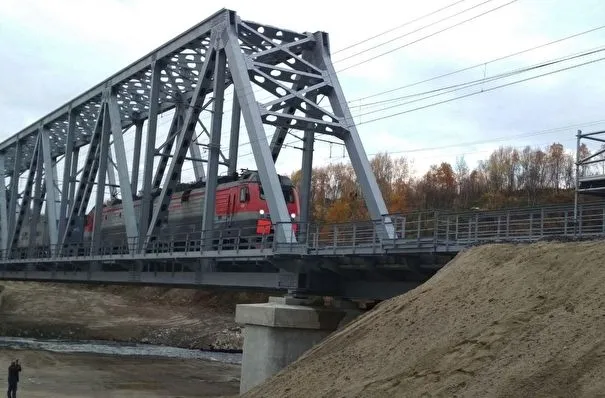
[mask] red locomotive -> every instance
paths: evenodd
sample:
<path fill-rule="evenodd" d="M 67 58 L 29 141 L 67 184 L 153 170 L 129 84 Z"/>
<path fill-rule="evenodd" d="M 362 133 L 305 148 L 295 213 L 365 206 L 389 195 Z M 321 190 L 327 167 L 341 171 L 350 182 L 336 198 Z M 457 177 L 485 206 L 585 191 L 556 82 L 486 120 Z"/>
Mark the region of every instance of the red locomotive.
<path fill-rule="evenodd" d="M 215 241 L 219 235 L 224 238 L 238 237 L 240 244 L 249 244 L 251 239 L 260 239 L 264 235 L 272 235 L 273 229 L 258 171 L 243 170 L 240 174 L 219 177 L 216 194 L 215 213 Z M 189 184 L 178 184 L 170 199 L 167 217 L 156 230 L 154 238 L 157 242 L 170 241 L 182 241 L 198 239 L 201 235 L 204 200 L 205 183 L 200 181 Z M 121 199 L 114 199 L 103 206 L 101 231 L 103 246 L 110 247 L 120 246 L 126 244 L 126 237 Z M 292 220 L 297 222 L 299 215 L 299 200 L 298 193 L 290 178 L 278 175 L 282 191 Z M 94 208 L 87 216 L 84 228 L 84 242 L 91 240 L 94 223 Z M 136 197 L 134 203 L 136 219 L 140 219 L 141 203 L 140 197 Z M 160 191 L 152 192 L 155 208 Z"/>

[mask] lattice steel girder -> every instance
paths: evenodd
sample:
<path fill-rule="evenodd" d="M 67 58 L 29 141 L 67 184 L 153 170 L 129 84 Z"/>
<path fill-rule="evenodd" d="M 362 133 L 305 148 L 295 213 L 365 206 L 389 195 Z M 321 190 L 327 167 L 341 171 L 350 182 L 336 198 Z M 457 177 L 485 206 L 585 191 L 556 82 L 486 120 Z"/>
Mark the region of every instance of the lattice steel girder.
<path fill-rule="evenodd" d="M 202 104 L 206 94 L 209 90 L 211 81 L 210 79 L 214 69 L 214 60 L 216 53 L 214 49 L 210 49 L 207 53 L 199 72 L 200 79 L 196 85 L 194 92 L 187 110 L 186 116 L 181 130 L 176 138 L 175 156 L 171 158 L 166 181 L 158 198 L 157 205 L 154 209 L 145 239 L 143 248 L 146 248 L 156 228 L 163 223 L 167 211 L 170 198 L 175 186 L 180 178 L 180 174 L 185 155 L 189 148 L 197 120 L 197 110 Z"/>

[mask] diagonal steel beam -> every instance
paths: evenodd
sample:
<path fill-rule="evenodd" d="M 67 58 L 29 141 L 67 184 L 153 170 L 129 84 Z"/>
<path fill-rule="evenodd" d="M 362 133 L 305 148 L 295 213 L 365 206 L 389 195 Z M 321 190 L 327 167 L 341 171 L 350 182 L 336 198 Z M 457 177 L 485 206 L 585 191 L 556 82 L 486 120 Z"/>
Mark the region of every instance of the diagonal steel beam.
<path fill-rule="evenodd" d="M 119 107 L 116 94 L 113 93 L 109 95 L 108 108 L 109 117 L 111 125 L 111 131 L 114 141 L 114 148 L 116 159 L 116 167 L 118 172 L 124 219 L 127 237 L 131 241 L 139 237 L 137 222 L 134 207 L 133 196 L 128 173 L 126 152 L 124 145 L 124 141 L 121 126 L 122 125 Z"/>
<path fill-rule="evenodd" d="M 171 160 L 166 181 L 157 200 L 157 206 L 154 207 L 153 214 L 147 232 L 145 239 L 144 246 L 146 248 L 155 230 L 161 223 L 168 209 L 168 203 L 173 192 L 175 186 L 179 179 L 184 158 L 189 148 L 194 131 L 197 119 L 196 115 L 197 109 L 201 106 L 210 85 L 210 77 L 212 76 L 214 60 L 217 53 L 213 48 L 212 51 L 208 51 L 199 74 L 199 79 L 189 105 L 183 126 L 177 138 L 177 143 L 175 151 L 175 155 Z M 216 40 L 213 35 L 211 42 Z"/>
<path fill-rule="evenodd" d="M 206 235 L 203 240 L 207 246 L 212 242 L 211 238 L 214 230 L 216 199 L 220 145 L 224 97 L 225 85 L 226 57 L 224 49 L 219 49 L 216 56 L 214 72 L 214 85 L 213 94 L 214 98 L 213 107 L 210 140 L 210 144 L 208 150 L 208 176 L 205 189 L 204 198 L 202 226 L 202 233 L 211 235 L 209 240 Z M 211 250 L 211 247 L 206 248 Z"/>
<path fill-rule="evenodd" d="M 327 36 L 324 32 L 319 32 L 314 34 L 317 44 L 318 58 L 327 73 L 327 78 L 332 88 L 328 96 L 329 101 L 334 112 L 348 130 L 343 133 L 343 139 L 352 165 L 354 169 L 370 215 L 372 219 L 379 222 L 378 231 L 382 239 L 395 239 L 395 231 L 392 221 L 388 216 L 388 210 L 372 170 L 359 135 L 339 81 L 329 55 Z"/>
<path fill-rule="evenodd" d="M 201 161 L 192 160 L 193 169 L 196 181 L 206 180 L 205 175 L 203 164 Z M 191 143 L 190 148 L 190 154 L 192 159 L 202 159 L 201 152 L 198 145 L 196 137 L 195 136 Z"/>
<path fill-rule="evenodd" d="M 40 141 L 41 133 L 39 133 L 35 144 L 33 153 L 31 158 L 30 167 L 26 181 L 18 214 L 17 214 L 13 229 L 11 230 L 9 238 L 9 250 L 17 245 L 21 232 L 21 228 L 26 215 L 29 212 L 35 175 L 38 170 L 38 164 L 39 158 L 38 153 L 40 150 Z M 40 127 L 39 131 L 43 131 L 43 127 Z"/>
<path fill-rule="evenodd" d="M 45 128 L 41 128 L 41 134 L 42 150 L 45 173 L 46 197 L 46 212 L 47 224 L 51 249 L 51 255 L 55 256 L 58 240 L 58 232 L 59 194 L 56 182 L 56 169 L 53 164 L 52 155 L 52 150 L 50 142 L 50 132 Z"/>
<path fill-rule="evenodd" d="M 248 64 L 240 47 L 233 23 L 223 31 L 222 38 L 225 43 L 226 54 L 236 93 L 240 103 L 253 154 L 256 162 L 261 182 L 265 191 L 271 220 L 275 225 L 276 238 L 278 242 L 295 243 L 296 241 L 293 232 L 290 218 L 282 191 L 280 183 L 264 129 L 259 107 L 255 99 L 249 75 Z"/>
<path fill-rule="evenodd" d="M 76 220 L 81 218 L 85 213 L 92 190 L 98 169 L 99 161 L 99 154 L 102 125 L 104 110 L 104 102 L 102 100 L 93 130 L 85 163 L 83 167 L 81 178 L 74 196 L 74 200 L 70 203 L 65 231 L 64 231 L 59 243 L 62 248 L 68 238 L 72 237 L 72 233 L 76 228 Z M 72 175 L 75 181 L 76 175 Z"/>
<path fill-rule="evenodd" d="M 94 210 L 93 245 L 93 249 L 96 253 L 100 249 L 102 240 L 101 228 L 103 221 L 103 216 L 104 198 L 106 182 L 106 170 L 108 165 L 109 155 L 108 157 L 109 147 L 109 143 L 111 131 L 111 124 L 107 101 L 108 99 L 106 95 L 103 105 L 103 117 L 101 131 L 101 137 L 99 151 L 98 182 L 97 180 L 96 198 Z"/>
<path fill-rule="evenodd" d="M 186 106 L 182 103 L 178 103 L 171 124 L 166 141 L 162 146 L 160 156 L 154 177 L 153 184 L 153 189 L 159 188 L 162 182 L 167 165 L 169 156 L 176 141 L 176 138 L 183 125 L 183 120 L 185 116 L 185 110 Z"/>

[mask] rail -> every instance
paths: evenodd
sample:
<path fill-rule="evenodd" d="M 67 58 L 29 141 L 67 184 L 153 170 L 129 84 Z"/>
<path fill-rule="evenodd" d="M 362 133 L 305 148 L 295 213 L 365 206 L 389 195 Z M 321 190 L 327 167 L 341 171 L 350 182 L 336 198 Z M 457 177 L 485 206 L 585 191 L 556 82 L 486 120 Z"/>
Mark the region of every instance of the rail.
<path fill-rule="evenodd" d="M 295 233 L 296 243 L 278 243 L 272 234 L 260 235 L 246 233 L 241 229 L 226 229 L 210 233 L 196 232 L 187 234 L 155 236 L 145 250 L 141 250 L 140 242 L 135 238 L 117 242 L 106 241 L 96 248 L 93 242 L 53 246 L 22 247 L 0 252 L 4 263 L 18 262 L 24 263 L 34 260 L 59 261 L 83 261 L 94 259 L 178 258 L 182 257 L 241 258 L 261 258 L 276 255 L 299 255 L 320 256 L 343 255 L 381 255 L 391 253 L 438 252 L 455 252 L 474 244 L 496 242 L 530 242 L 544 239 L 566 237 L 592 237 L 605 236 L 605 203 L 579 205 L 576 221 L 573 205 L 567 205 L 487 211 L 445 212 L 418 212 L 406 214 L 391 214 L 381 220 L 330 224 L 296 223 Z M 379 233 L 388 219 L 396 231 L 396 239 L 383 239 Z"/>

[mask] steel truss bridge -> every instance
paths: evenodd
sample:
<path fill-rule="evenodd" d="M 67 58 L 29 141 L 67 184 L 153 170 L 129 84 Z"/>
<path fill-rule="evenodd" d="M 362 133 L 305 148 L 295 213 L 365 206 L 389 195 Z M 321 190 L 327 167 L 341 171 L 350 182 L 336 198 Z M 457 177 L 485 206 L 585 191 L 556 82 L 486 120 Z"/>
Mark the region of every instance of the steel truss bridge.
<path fill-rule="evenodd" d="M 243 20 L 232 10 L 222 10 L 47 115 L 0 144 L 0 165 L 4 181 L 0 186 L 0 279 L 104 283 L 132 283 L 300 291 L 355 297 L 387 297 L 421 283 L 461 248 L 478 241 L 533 240 L 543 236 L 577 234 L 577 224 L 569 229 L 571 207 L 534 209 L 491 213 L 423 213 L 389 216 L 331 60 L 328 36 L 325 32 L 302 33 Z M 372 222 L 314 226 L 309 221 L 314 143 L 319 134 L 344 142 Z M 261 240 L 252 240 L 240 230 L 217 232 L 215 205 L 219 164 L 231 174 L 237 170 L 242 127 L 246 130 L 275 231 Z M 181 178 L 185 163 L 191 167 L 197 180 L 206 181 L 201 233 L 162 236 L 170 198 Z M 292 223 L 275 165 L 288 134 L 295 129 L 302 133 L 302 154 L 299 217 Z M 102 241 L 101 223 L 95 223 L 89 242 L 74 240 L 74 234 L 93 207 L 95 220 L 101 220 L 103 205 L 109 197 L 121 199 L 125 239 L 121 246 Z M 589 218 L 604 210 L 600 205 L 586 210 L 580 234 L 602 234 L 604 216 Z M 229 142 L 221 143 L 226 90 L 232 90 Z M 43 219 L 49 245 L 35 245 L 39 220 Z M 160 139 L 158 118 L 172 114 L 165 140 Z M 134 149 L 126 151 L 126 135 L 134 137 Z M 29 245 L 18 245 L 24 231 L 29 231 Z M 141 193 L 140 209 L 135 211 L 134 198 L 139 189 Z M 209 114 L 210 124 L 207 128 L 201 114 Z M 268 129 L 274 130 L 270 140 L 266 137 Z M 144 171 L 139 179 L 139 163 Z"/>

